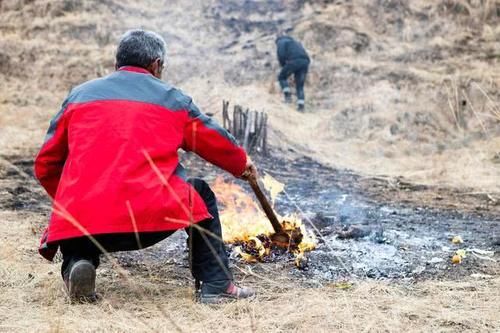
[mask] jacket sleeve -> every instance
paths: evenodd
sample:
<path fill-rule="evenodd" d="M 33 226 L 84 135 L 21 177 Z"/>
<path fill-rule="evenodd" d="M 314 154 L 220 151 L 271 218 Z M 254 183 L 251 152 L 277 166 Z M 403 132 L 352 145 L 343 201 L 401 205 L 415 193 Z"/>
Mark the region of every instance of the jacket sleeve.
<path fill-rule="evenodd" d="M 184 136 L 183 149 L 194 152 L 209 162 L 223 169 L 237 177 L 241 176 L 245 169 L 247 159 L 245 150 L 237 144 L 233 136 L 218 124 L 211 118 L 202 113 L 191 100 L 188 107 L 188 120 L 184 129 Z"/>
<path fill-rule="evenodd" d="M 34 172 L 36 177 L 49 195 L 54 199 L 62 172 L 67 157 L 68 151 L 67 124 L 68 113 L 67 110 L 68 102 L 68 98 L 63 104 L 60 110 L 51 121 L 43 144 L 35 159 L 34 168 Z"/>
<path fill-rule="evenodd" d="M 277 52 L 278 60 L 280 64 L 282 67 L 285 66 L 286 62 L 287 54 L 287 47 L 288 41 L 286 40 L 280 40 L 277 44 Z"/>

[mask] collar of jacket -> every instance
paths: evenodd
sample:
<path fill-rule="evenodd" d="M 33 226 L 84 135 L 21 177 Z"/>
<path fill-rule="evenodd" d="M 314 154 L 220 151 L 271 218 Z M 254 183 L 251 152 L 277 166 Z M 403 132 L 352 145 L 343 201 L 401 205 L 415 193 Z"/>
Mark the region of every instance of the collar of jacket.
<path fill-rule="evenodd" d="M 147 74 L 151 74 L 149 71 L 143 68 L 134 66 L 123 66 L 119 68 L 118 71 L 126 71 L 140 73 Z"/>

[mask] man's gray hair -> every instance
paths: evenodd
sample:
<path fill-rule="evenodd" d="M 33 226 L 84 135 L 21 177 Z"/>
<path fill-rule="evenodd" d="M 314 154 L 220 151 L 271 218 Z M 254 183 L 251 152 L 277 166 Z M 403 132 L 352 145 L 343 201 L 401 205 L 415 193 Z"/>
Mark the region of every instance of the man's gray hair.
<path fill-rule="evenodd" d="M 163 38 L 155 32 L 137 29 L 127 31 L 121 38 L 116 53 L 116 64 L 118 68 L 124 66 L 134 66 L 146 68 L 156 59 L 160 59 L 162 63 L 164 63 L 166 52 L 166 44 Z"/>

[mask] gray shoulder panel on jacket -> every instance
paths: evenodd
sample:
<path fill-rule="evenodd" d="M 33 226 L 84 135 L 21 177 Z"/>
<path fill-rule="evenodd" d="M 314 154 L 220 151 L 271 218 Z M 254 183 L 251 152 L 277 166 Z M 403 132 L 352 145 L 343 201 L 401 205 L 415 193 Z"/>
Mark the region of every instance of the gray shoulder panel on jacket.
<path fill-rule="evenodd" d="M 187 110 L 189 99 L 177 89 L 170 85 L 148 74 L 139 73 L 124 71 L 117 71 L 105 77 L 89 81 L 74 88 L 72 93 L 69 98 L 69 103 L 81 103 L 105 100 L 124 100 L 154 104 L 162 106 L 172 111 L 183 110 Z"/>
<path fill-rule="evenodd" d="M 200 111 L 198 107 L 194 104 L 191 98 L 188 98 L 190 102 L 188 108 L 190 118 L 196 118 L 200 120 L 205 126 L 211 129 L 215 130 L 220 134 L 232 142 L 233 144 L 238 145 L 234 137 L 225 129 L 220 126 L 217 122 Z"/>
<path fill-rule="evenodd" d="M 139 73 L 124 71 L 117 71 L 105 77 L 89 81 L 81 85 L 74 88 L 68 99 L 68 103 L 81 103 L 106 100 L 120 100 L 133 101 L 153 104 L 162 106 L 171 111 L 188 111 L 189 117 L 199 119 L 207 127 L 215 130 L 235 144 L 237 144 L 233 136 L 223 128 L 216 123 L 213 119 L 203 114 L 193 102 L 191 98 L 178 89 L 148 74 Z"/>
<path fill-rule="evenodd" d="M 57 126 L 61 118 L 69 103 L 71 92 L 70 92 L 69 96 L 66 98 L 57 114 L 50 120 L 50 122 L 48 130 L 44 139 L 44 143 L 50 140 L 54 135 L 57 128 Z"/>

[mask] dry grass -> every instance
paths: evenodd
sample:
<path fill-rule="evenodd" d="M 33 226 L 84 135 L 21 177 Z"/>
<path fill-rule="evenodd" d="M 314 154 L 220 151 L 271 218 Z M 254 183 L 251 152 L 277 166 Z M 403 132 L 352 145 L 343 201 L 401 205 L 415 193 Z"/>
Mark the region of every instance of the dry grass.
<path fill-rule="evenodd" d="M 69 305 L 59 275 L 59 264 L 50 264 L 34 254 L 37 238 L 31 231 L 30 225 L 40 223 L 41 217 L 5 212 L 0 214 L 0 232 L 3 238 L 0 253 L 0 331 L 26 332 L 35 330 L 42 332 L 121 332 L 125 331 L 154 332 L 232 332 L 237 331 L 250 332 L 344 332 L 361 331 L 380 332 L 471 331 L 492 332 L 500 329 L 499 306 L 500 277 L 480 279 L 465 278 L 460 281 L 429 281 L 410 284 L 366 281 L 359 281 L 346 290 L 342 285 L 332 284 L 309 288 L 270 267 L 261 279 L 252 275 L 246 266 L 241 268 L 247 273 L 238 275 L 259 290 L 258 300 L 217 306 L 204 306 L 193 302 L 192 288 L 185 269 L 179 275 L 178 268 L 163 267 L 158 263 L 147 263 L 144 269 L 129 268 L 126 279 L 112 269 L 108 262 L 99 269 L 98 288 L 105 298 L 97 305 Z"/>
<path fill-rule="evenodd" d="M 333 166 L 350 168 L 362 173 L 406 177 L 415 182 L 474 188 L 481 191 L 499 192 L 500 169 L 493 159 L 498 152 L 500 132 L 498 90 L 500 83 L 497 40 L 500 28 L 493 13 L 498 1 L 419 1 L 375 4 L 371 1 L 359 0 L 356 5 L 306 5 L 300 18 L 289 21 L 294 27 L 294 32 L 312 53 L 313 59 L 306 91 L 310 113 L 298 116 L 291 107 L 282 105 L 275 83 L 269 91 L 269 79 L 274 80 L 277 69 L 272 33 L 257 30 L 243 31 L 239 35 L 207 13 L 219 3 L 215 0 L 206 3 L 170 1 L 156 11 L 158 4 L 151 0 L 118 2 L 76 1 L 73 10 L 70 2 L 39 0 L 22 6 L 16 1 L 2 2 L 2 23 L 0 27 L 0 57 L 8 57 L 1 65 L 0 96 L 0 141 L 4 151 L 13 152 L 36 147 L 42 139 L 48 119 L 56 112 L 69 87 L 112 70 L 115 39 L 127 28 L 141 26 L 160 31 L 168 40 L 170 56 L 165 79 L 181 86 L 207 112 L 218 113 L 222 99 L 271 113 L 272 145 L 286 151 L 290 148 Z M 250 22 L 287 17 L 286 12 L 269 15 L 232 13 L 236 19 L 246 19 Z M 472 12 L 459 14 L 454 8 L 466 2 Z M 218 50 L 231 42 L 237 43 L 225 53 Z M 468 128 L 457 126 L 457 113 Z M 469 101 L 463 111 L 459 108 L 464 99 Z M 255 48 L 242 48 L 251 41 Z M 271 68 L 264 66 L 265 62 L 271 62 Z M 13 71 L 26 67 L 28 71 Z"/>
<path fill-rule="evenodd" d="M 468 187 L 490 192 L 499 191 L 500 168 L 491 160 L 500 148 L 500 130 L 498 44 L 498 18 L 493 15 L 498 1 L 475 1 L 482 6 L 471 5 L 471 1 L 381 1 L 389 7 L 375 6 L 373 1 L 361 0 L 355 5 L 305 6 L 301 18 L 293 22 L 295 32 L 314 56 L 307 89 L 310 113 L 299 114 L 281 103 L 275 85 L 269 90 L 269 80 L 274 80 L 276 68 L 272 35 L 261 37 L 261 31 L 243 32 L 237 37 L 218 20 L 209 17 L 205 7 L 219 2 L 157 1 L 28 1 L 0 0 L 0 153 L 29 156 L 42 140 L 47 124 L 71 86 L 112 71 L 115 39 L 126 29 L 140 26 L 160 31 L 170 44 L 167 78 L 191 94 L 205 111 L 218 112 L 222 98 L 270 113 L 273 146 L 287 152 L 289 148 L 331 165 L 350 168 L 368 174 L 402 175 L 417 182 Z M 59 265 L 47 263 L 36 252 L 39 226 L 46 223 L 46 216 L 0 211 L 0 331 L 41 331 L 45 332 L 96 331 L 200 331 L 293 331 L 327 332 L 336 331 L 500 331 L 500 280 L 498 276 L 480 280 L 465 277 L 460 281 L 427 281 L 412 284 L 360 281 L 346 291 L 331 285 L 309 288 L 268 266 L 262 281 L 244 269 L 239 275 L 258 289 L 260 295 L 256 302 L 243 302 L 217 307 L 207 307 L 193 303 L 188 273 L 154 263 L 146 263 L 147 270 L 130 269 L 126 279 L 105 263 L 100 270 L 98 286 L 106 297 L 97 305 L 68 305 L 59 276 Z M 460 96 L 464 96 L 469 106 L 464 115 L 469 128 L 458 131 L 455 126 Z M 286 13 L 248 17 L 253 20 L 285 17 L 287 24 L 294 15 Z M 363 40 L 364 35 L 371 43 L 357 52 L 353 45 Z M 237 44 L 226 53 L 221 53 L 218 48 L 233 41 Z M 448 79 L 455 83 L 448 94 L 444 85 Z M 242 48 L 248 41 L 254 41 L 255 47 Z M 395 124 L 400 129 L 395 135 L 390 131 Z M 455 11 L 461 3 L 467 12 Z M 272 63 L 272 69 L 264 66 L 266 60 Z"/>

